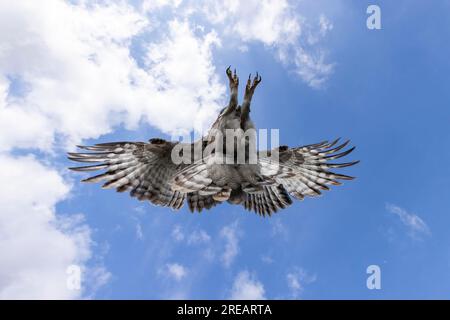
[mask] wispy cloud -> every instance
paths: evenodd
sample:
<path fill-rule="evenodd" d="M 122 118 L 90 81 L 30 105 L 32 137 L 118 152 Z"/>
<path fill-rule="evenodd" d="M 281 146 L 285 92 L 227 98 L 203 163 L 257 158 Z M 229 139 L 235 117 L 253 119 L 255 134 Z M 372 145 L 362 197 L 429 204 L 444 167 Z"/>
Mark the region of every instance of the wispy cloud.
<path fill-rule="evenodd" d="M 223 227 L 220 232 L 220 236 L 224 239 L 225 243 L 225 247 L 223 252 L 221 256 L 221 259 L 225 267 L 229 267 L 232 263 L 239 252 L 239 238 L 238 225 L 236 221 L 233 224 Z"/>
<path fill-rule="evenodd" d="M 333 25 L 329 18 L 322 14 L 315 16 L 306 13 L 302 14 L 301 6 L 298 2 L 289 0 L 250 0 L 246 1 L 224 0 L 210 0 L 206 1 L 187 0 L 183 1 L 155 1 L 150 6 L 150 1 L 144 3 L 145 11 L 154 18 L 162 7 L 171 12 L 172 17 L 188 20 L 195 16 L 203 16 L 206 22 L 197 28 L 204 30 L 208 28 L 215 30 L 219 38 L 229 45 L 234 45 L 240 52 L 247 52 L 251 43 L 263 44 L 264 48 L 273 54 L 274 58 L 283 64 L 287 69 L 291 70 L 310 86 L 314 88 L 319 88 L 323 86 L 334 71 L 334 63 L 327 61 L 326 48 L 324 43 L 329 32 L 333 29 Z"/>
<path fill-rule="evenodd" d="M 275 261 L 274 260 L 269 254 L 265 254 L 260 257 L 262 262 L 266 264 L 271 264 Z"/>
<path fill-rule="evenodd" d="M 144 235 L 142 229 L 142 227 L 140 223 L 136 223 L 136 238 L 140 240 L 143 240 L 144 239 Z"/>
<path fill-rule="evenodd" d="M 405 226 L 409 235 L 413 238 L 418 239 L 422 236 L 427 235 L 427 236 L 431 235 L 431 231 L 425 221 L 416 214 L 407 211 L 399 206 L 392 204 L 387 203 L 386 206 L 387 211 L 393 214 L 399 218 L 401 223 Z"/>
<path fill-rule="evenodd" d="M 194 245 L 197 244 L 208 243 L 211 241 L 211 237 L 210 236 L 206 231 L 202 230 L 196 230 L 189 235 L 187 240 L 188 244 Z"/>
<path fill-rule="evenodd" d="M 95 294 L 96 294 L 98 290 L 109 283 L 112 277 L 112 273 L 107 270 L 104 266 L 96 266 L 85 271 L 86 277 L 83 282 L 87 290 L 84 294 L 84 297 L 91 299 L 91 298 L 95 298 Z"/>
<path fill-rule="evenodd" d="M 87 264 L 92 254 L 92 245 L 91 230 L 85 222 L 83 215 L 79 214 L 68 216 L 63 216 L 56 213 L 56 204 L 69 196 L 70 185 L 65 182 L 57 171 L 41 164 L 33 156 L 19 157 L 8 156 L 0 154 L 0 180 L 8 182 L 8 187 L 3 189 L 0 196 L 0 227 L 2 238 L 0 245 L 0 299 L 66 299 L 79 297 L 83 294 L 89 295 L 100 286 L 107 282 L 107 271 L 99 267 L 92 268 Z M 83 271 L 81 275 L 82 279 L 89 279 L 88 286 L 79 290 L 71 290 L 67 286 L 67 268 L 72 265 L 76 265 Z"/>
<path fill-rule="evenodd" d="M 271 233 L 273 237 L 277 237 L 287 240 L 289 235 L 289 231 L 287 227 L 280 219 L 280 218 L 275 217 L 275 219 L 274 217 L 272 222 L 271 220 L 272 228 Z"/>
<path fill-rule="evenodd" d="M 94 138 L 112 131 L 115 126 L 123 125 L 134 129 L 142 121 L 152 125 L 167 133 L 190 132 L 193 127 L 200 129 L 207 126 L 221 106 L 220 101 L 226 89 L 216 76 L 212 58 L 212 49 L 220 45 L 220 40 L 215 32 L 200 32 L 186 20 L 171 19 L 158 37 L 141 40 L 144 53 L 139 57 L 144 63 L 138 63 L 131 53 L 131 41 L 144 32 L 150 32 L 153 28 L 147 17 L 122 1 L 113 1 L 93 6 L 50 0 L 43 3 L 32 1 L 22 1 L 0 6 L 0 28 L 10 31 L 0 34 L 0 41 L 3 45 L 0 55 L 0 106 L 4 105 L 8 108 L 0 108 L 0 151 L 19 147 L 41 149 L 50 152 L 59 135 L 64 135 L 66 144 L 73 145 L 87 138 Z M 20 90 L 20 98 L 12 83 L 16 78 L 27 90 Z M 10 125 L 18 119 L 23 125 L 19 127 Z"/>
<path fill-rule="evenodd" d="M 182 226 L 180 225 L 176 225 L 172 230 L 171 235 L 174 240 L 178 242 L 180 242 L 184 241 L 189 245 L 193 245 L 206 244 L 210 242 L 211 241 L 211 237 L 205 230 L 201 229 L 196 229 L 192 231 L 184 231 Z"/>
<path fill-rule="evenodd" d="M 312 283 L 316 281 L 317 277 L 316 275 L 312 275 L 306 272 L 303 268 L 295 267 L 294 269 L 286 274 L 286 280 L 289 288 L 291 292 L 291 297 L 294 299 L 298 299 L 301 295 L 304 290 L 305 285 Z"/>
<path fill-rule="evenodd" d="M 230 299 L 235 300 L 261 300 L 266 299 L 265 294 L 265 290 L 263 284 L 259 281 L 258 281 L 254 275 L 247 271 L 240 271 L 234 280 L 231 292 Z"/>
<path fill-rule="evenodd" d="M 171 237 L 176 241 L 183 241 L 185 237 L 184 232 L 183 234 L 182 227 L 180 225 L 176 225 L 172 230 Z"/>
<path fill-rule="evenodd" d="M 220 82 L 213 61 L 213 50 L 221 46 L 225 38 L 234 37 L 236 47 L 243 51 L 251 50 L 251 42 L 260 42 L 288 66 L 292 66 L 309 85 L 316 86 L 324 81 L 332 71 L 323 55 L 316 54 L 315 47 L 330 29 L 331 23 L 321 18 L 319 35 L 309 42 L 308 48 L 301 44 L 302 30 L 308 30 L 302 18 L 291 11 L 291 3 L 287 1 L 251 1 L 247 3 L 212 1 L 205 2 L 170 0 L 144 1 L 141 8 L 112 0 L 91 5 L 88 1 L 66 1 L 48 0 L 43 3 L 35 1 L 0 2 L 0 29 L 9 31 L 0 34 L 0 155 L 0 166 L 11 170 L 2 173 L 9 179 L 13 176 L 12 191 L 27 190 L 26 195 L 22 192 L 5 192 L 0 195 L 2 214 L 0 225 L 4 237 L 0 268 L 0 282 L 4 284 L 0 296 L 15 297 L 24 292 L 33 297 L 42 292 L 53 298 L 79 298 L 83 292 L 67 292 L 65 285 L 65 267 L 77 262 L 89 273 L 86 278 L 98 277 L 96 288 L 111 279 L 108 271 L 100 266 L 96 269 L 88 267 L 94 248 L 89 226 L 82 220 L 64 220 L 56 211 L 57 204 L 69 197 L 72 187 L 55 168 L 59 166 L 50 155 L 64 148 L 71 148 L 78 142 L 113 132 L 116 127 L 135 128 L 144 122 L 166 133 L 184 132 L 205 127 L 220 108 L 226 87 Z M 230 266 L 239 252 L 239 237 L 236 224 L 221 229 L 220 237 L 224 244 L 224 251 L 207 255 L 221 254 L 221 260 L 226 267 Z M 211 237 L 204 229 L 185 234 L 181 229 L 172 232 L 172 238 L 194 246 L 211 242 Z M 38 157 L 18 157 L 12 153 L 17 150 L 26 152 L 45 151 Z M 183 277 L 187 270 L 182 265 L 172 264 L 173 277 Z M 141 224 L 136 223 L 135 236 L 142 240 L 144 236 Z M 199 25 L 192 17 L 203 14 L 205 25 Z M 30 252 L 41 268 L 27 263 Z M 162 17 L 152 14 L 163 8 L 170 9 Z M 39 246 L 45 246 L 53 250 L 39 250 Z M 40 181 L 48 181 L 46 185 L 36 185 Z M 135 46 L 140 48 L 136 58 Z M 302 59 L 297 58 L 301 49 Z"/>
<path fill-rule="evenodd" d="M 321 44 L 326 36 L 334 28 L 331 22 L 323 13 L 317 17 L 306 17 L 301 15 L 294 1 L 282 0 L 251 0 L 243 2 L 230 0 L 226 1 L 208 1 L 202 10 L 214 25 L 224 27 L 224 36 L 238 38 L 244 43 L 258 42 L 264 44 L 267 49 L 271 50 L 274 54 L 287 68 L 292 69 L 310 86 L 314 88 L 321 88 L 334 71 L 334 63 L 327 62 L 324 48 Z"/>
<path fill-rule="evenodd" d="M 186 276 L 187 272 L 187 270 L 183 265 L 176 263 L 170 263 L 166 265 L 168 275 L 178 281 L 182 279 Z"/>
<path fill-rule="evenodd" d="M 0 2 L 0 29 L 9 31 L 0 34 L 0 151 L 0 166 L 9 170 L 1 172 L 13 180 L 10 193 L 4 192 L 0 195 L 1 207 L 0 228 L 4 237 L 0 269 L 1 297 L 79 298 L 84 292 L 67 291 L 65 267 L 78 263 L 88 279 L 99 275 L 98 284 L 102 284 L 108 279 L 106 270 L 89 268 L 89 263 L 93 248 L 89 226 L 83 221 L 71 224 L 56 212 L 56 204 L 70 197 L 71 185 L 58 170 L 51 155 L 62 148 L 71 148 L 83 139 L 95 138 L 113 131 L 117 125 L 135 129 L 142 121 L 168 133 L 190 130 L 207 124 L 221 107 L 220 102 L 226 87 L 219 82 L 212 60 L 212 49 L 221 45 L 215 32 L 201 32 L 187 20 L 172 18 L 165 27 L 155 31 L 152 21 L 136 8 L 121 1 L 110 1 L 92 4 L 87 1 L 67 1 L 49 0 L 44 2 L 22 1 L 11 3 Z M 13 154 L 17 149 L 25 152 L 44 151 L 39 157 L 18 157 Z M 139 58 L 133 55 L 132 45 L 137 39 L 142 49 Z M 142 33 L 157 31 L 158 37 L 139 37 Z M 141 227 L 136 225 L 136 237 L 143 238 Z M 205 235 L 198 235 L 193 241 L 203 241 Z M 23 261 L 40 261 L 30 265 Z"/>

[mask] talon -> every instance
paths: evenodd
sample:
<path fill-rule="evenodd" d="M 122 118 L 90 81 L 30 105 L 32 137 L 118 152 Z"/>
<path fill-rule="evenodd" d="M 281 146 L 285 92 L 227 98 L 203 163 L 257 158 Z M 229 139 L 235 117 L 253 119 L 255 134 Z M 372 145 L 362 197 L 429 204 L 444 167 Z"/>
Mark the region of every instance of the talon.
<path fill-rule="evenodd" d="M 230 66 L 226 69 L 226 73 L 228 78 L 230 82 L 230 88 L 237 88 L 239 84 L 239 79 L 237 75 L 236 69 L 235 68 L 233 73 L 231 70 L 231 66 Z"/>
<path fill-rule="evenodd" d="M 252 87 L 254 87 L 254 88 L 260 83 L 262 78 L 261 77 L 257 71 L 256 74 L 256 75 L 253 81 L 253 83 Z"/>
<path fill-rule="evenodd" d="M 232 73 L 230 68 L 232 67 L 230 66 L 226 69 L 226 73 L 229 79 L 232 80 Z"/>

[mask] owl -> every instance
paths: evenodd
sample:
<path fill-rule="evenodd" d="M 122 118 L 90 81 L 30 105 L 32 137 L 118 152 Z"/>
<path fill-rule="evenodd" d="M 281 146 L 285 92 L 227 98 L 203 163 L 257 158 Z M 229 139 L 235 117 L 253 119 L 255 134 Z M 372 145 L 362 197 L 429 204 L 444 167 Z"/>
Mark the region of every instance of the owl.
<path fill-rule="evenodd" d="M 126 192 L 142 201 L 148 201 L 155 205 L 169 207 L 178 211 L 186 201 L 189 209 L 194 212 L 210 209 L 225 202 L 242 207 L 263 216 L 270 215 L 291 205 L 294 199 L 302 200 L 306 197 L 315 197 L 334 186 L 340 185 L 342 180 L 352 180 L 354 177 L 334 172 L 330 170 L 356 165 L 359 161 L 336 163 L 332 162 L 351 153 L 355 147 L 344 150 L 348 145 L 349 141 L 339 144 L 339 139 L 331 142 L 327 141 L 298 147 L 280 146 L 271 150 L 257 150 L 252 142 L 256 131 L 254 124 L 250 117 L 250 107 L 252 98 L 256 88 L 262 79 L 257 73 L 252 82 L 251 75 L 247 81 L 242 105 L 238 105 L 238 95 L 239 77 L 229 68 L 225 71 L 229 81 L 230 93 L 229 103 L 220 113 L 206 136 L 192 143 L 186 143 L 155 138 L 151 139 L 147 142 L 117 142 L 101 143 L 90 146 L 78 146 L 84 152 L 68 153 L 68 158 L 86 165 L 68 168 L 75 171 L 87 172 L 104 171 L 81 181 L 90 183 L 103 182 L 102 188 Z M 180 156 L 181 151 L 183 161 L 174 160 Z"/>

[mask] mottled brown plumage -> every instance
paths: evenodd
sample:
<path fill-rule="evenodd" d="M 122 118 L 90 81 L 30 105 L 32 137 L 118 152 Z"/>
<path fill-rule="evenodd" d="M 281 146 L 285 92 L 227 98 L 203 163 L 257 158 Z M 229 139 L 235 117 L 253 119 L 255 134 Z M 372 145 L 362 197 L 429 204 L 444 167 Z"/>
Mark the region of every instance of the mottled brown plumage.
<path fill-rule="evenodd" d="M 334 173 L 330 169 L 351 166 L 359 161 L 338 164 L 329 162 L 347 155 L 354 150 L 354 147 L 342 152 L 349 142 L 338 145 L 339 139 L 330 143 L 326 141 L 320 143 L 294 148 L 282 146 L 267 152 L 257 152 L 257 162 L 253 164 L 247 163 L 220 164 L 214 161 L 216 156 L 221 155 L 226 159 L 236 160 L 235 149 L 227 148 L 225 138 L 223 148 L 213 148 L 213 152 L 199 158 L 189 157 L 191 163 L 177 163 L 173 161 L 172 152 L 175 147 L 185 150 L 194 150 L 195 146 L 203 150 L 212 146 L 216 138 L 214 131 L 224 132 L 228 129 L 244 129 L 255 128 L 250 118 L 250 104 L 254 92 L 261 79 L 258 75 L 251 81 L 249 76 L 242 106 L 238 106 L 237 91 L 239 79 L 228 67 L 227 74 L 230 84 L 231 97 L 228 106 L 222 110 L 206 138 L 190 144 L 183 144 L 155 138 L 145 142 L 117 142 L 97 144 L 93 146 L 78 146 L 89 152 L 68 153 L 68 159 L 91 165 L 70 168 L 71 170 L 85 172 L 104 170 L 101 174 L 81 180 L 85 182 L 103 182 L 103 188 L 111 188 L 121 192 L 128 192 L 139 200 L 147 200 L 156 205 L 170 207 L 176 210 L 181 208 L 186 200 L 192 212 L 211 208 L 226 201 L 262 215 L 271 214 L 292 205 L 291 196 L 301 201 L 305 196 L 316 197 L 333 185 L 341 185 L 340 180 L 352 180 L 350 176 Z M 248 147 L 243 137 L 238 136 L 244 143 Z M 279 157 L 273 158 L 274 153 Z"/>

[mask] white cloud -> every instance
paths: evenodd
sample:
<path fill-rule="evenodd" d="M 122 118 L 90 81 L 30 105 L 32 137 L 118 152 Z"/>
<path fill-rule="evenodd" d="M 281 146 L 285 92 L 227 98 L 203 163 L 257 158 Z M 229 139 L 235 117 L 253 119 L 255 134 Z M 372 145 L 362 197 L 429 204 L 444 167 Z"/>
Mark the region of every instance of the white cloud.
<path fill-rule="evenodd" d="M 267 45 L 273 45 L 279 43 L 283 43 L 294 42 L 301 31 L 300 22 L 292 11 L 292 7 L 288 1 L 282 0 L 250 0 L 245 2 L 232 0 L 226 0 L 224 1 L 206 1 L 203 9 L 210 21 L 214 23 L 223 23 L 228 25 L 226 32 L 237 35 L 244 41 L 259 41 Z"/>
<path fill-rule="evenodd" d="M 146 212 L 142 206 L 138 206 L 133 208 L 134 210 L 134 214 L 131 215 L 131 219 L 134 221 L 135 227 L 135 233 L 136 239 L 143 241 L 145 237 L 141 221 L 141 219 L 142 215 Z"/>
<path fill-rule="evenodd" d="M 272 257 L 270 255 L 266 254 L 267 255 L 262 255 L 261 257 L 261 261 L 267 264 L 272 264 L 274 261 Z"/>
<path fill-rule="evenodd" d="M 225 267 L 229 267 L 232 263 L 239 252 L 239 236 L 237 226 L 237 222 L 233 223 L 233 224 L 223 227 L 220 232 L 220 237 L 224 239 L 225 243 L 225 247 L 223 252 L 221 256 L 221 259 Z"/>
<path fill-rule="evenodd" d="M 430 229 L 423 219 L 421 219 L 417 214 L 411 213 L 400 207 L 396 205 L 392 204 L 386 204 L 386 209 L 391 213 L 398 216 L 403 225 L 408 229 L 408 234 L 414 238 L 418 238 L 422 235 L 431 235 L 431 231 Z"/>
<path fill-rule="evenodd" d="M 178 281 L 185 277 L 187 273 L 187 271 L 185 267 L 177 263 L 166 264 L 168 275 L 170 276 L 176 280 Z"/>
<path fill-rule="evenodd" d="M 148 51 L 145 67 L 140 67 L 130 53 L 131 40 L 145 30 L 149 32 L 152 27 L 145 17 L 123 2 L 91 5 L 80 4 L 76 5 L 61 1 L 49 0 L 44 3 L 33 1 L 22 1 L 0 5 L 0 28 L 5 31 L 0 34 L 0 121 L 0 150 L 9 150 L 14 147 L 31 147 L 49 150 L 57 137 L 64 136 L 67 144 L 71 145 L 85 138 L 94 138 L 111 131 L 114 126 L 123 124 L 130 128 L 136 127 L 143 120 L 167 133 L 188 132 L 195 126 L 199 129 L 210 122 L 220 107 L 218 103 L 225 91 L 225 87 L 218 82 L 212 62 L 211 49 L 221 43 L 214 31 L 203 35 L 195 32 L 187 21 L 169 21 L 167 32 L 159 42 L 147 43 Z M 11 77 L 17 78 L 28 89 L 18 98 L 11 89 Z M 10 125 L 15 118 L 21 121 L 20 127 Z"/>
<path fill-rule="evenodd" d="M 83 283 L 86 288 L 83 298 L 95 298 L 95 293 L 102 287 L 108 284 L 112 278 L 112 274 L 103 266 L 96 266 L 96 267 L 85 270 L 84 275 Z"/>
<path fill-rule="evenodd" d="M 209 243 L 211 240 L 211 238 L 207 232 L 203 230 L 195 230 L 189 235 L 188 240 L 188 244 L 196 244 Z"/>
<path fill-rule="evenodd" d="M 144 2 L 145 7 L 152 19 L 157 19 L 158 9 L 164 8 L 170 13 L 169 17 L 175 17 L 182 20 L 192 20 L 196 17 L 203 16 L 210 25 L 206 24 L 196 27 L 201 30 L 208 28 L 215 30 L 227 45 L 237 49 L 242 52 L 247 52 L 249 43 L 261 43 L 288 69 L 299 76 L 310 86 L 317 89 L 324 85 L 334 70 L 334 63 L 327 62 L 324 39 L 333 28 L 333 24 L 323 13 L 315 16 L 304 10 L 300 2 L 287 0 L 249 0 L 245 1 L 233 0 L 209 0 L 205 1 L 191 0 L 180 1 L 170 0 L 159 0 L 155 2 Z"/>
<path fill-rule="evenodd" d="M 0 232 L 2 239 L 0 243 L 0 299 L 6 299 L 27 298 L 32 299 L 63 299 L 80 297 L 83 292 L 69 290 L 66 285 L 67 279 L 66 269 L 71 265 L 78 265 L 87 273 L 92 272 L 86 264 L 91 255 L 91 232 L 89 228 L 84 222 L 82 215 L 64 216 L 60 215 L 55 212 L 56 203 L 66 198 L 70 189 L 57 172 L 41 164 L 31 156 L 15 157 L 0 154 L 0 180 L 6 183 L 7 187 L 3 188 L 0 198 Z M 104 272 L 96 275 L 104 277 Z M 99 278 L 94 276 L 91 280 Z"/>
<path fill-rule="evenodd" d="M 185 237 L 183 231 L 182 232 L 182 227 L 180 225 L 176 225 L 173 229 L 171 234 L 175 241 L 180 241 L 184 240 Z"/>
<path fill-rule="evenodd" d="M 241 271 L 236 277 L 233 284 L 231 291 L 230 299 L 235 300 L 261 300 L 266 299 L 265 294 L 265 290 L 263 284 L 260 282 L 252 275 L 247 271 Z"/>
<path fill-rule="evenodd" d="M 22 1 L 0 5 L 0 28 L 7 31 L 0 34 L 0 74 L 5 78 L 11 75 L 18 78 L 27 85 L 28 90 L 24 96 L 17 100 L 14 107 L 7 98 L 7 104 L 2 111 L 21 112 L 23 122 L 21 127 L 16 129 L 5 139 L 9 144 L 0 146 L 3 150 L 16 146 L 16 135 L 21 135 L 23 130 L 28 132 L 28 128 L 36 117 L 41 124 L 39 131 L 45 124 L 46 147 L 52 143 L 56 134 L 67 135 L 73 142 L 85 137 L 95 137 L 110 130 L 111 114 L 120 112 L 126 102 L 120 92 L 130 94 L 128 84 L 134 75 L 135 68 L 134 63 L 129 57 L 127 47 L 130 37 L 138 33 L 145 24 L 144 20 L 130 8 L 124 5 L 92 6 L 88 9 L 85 5 L 72 5 L 64 1 L 49 0 L 44 3 L 33 1 Z M 34 146 L 30 142 L 27 147 Z M 9 92 L 12 97 L 15 92 Z"/>
<path fill-rule="evenodd" d="M 146 64 L 155 80 L 162 89 L 151 99 L 159 108 L 154 109 L 155 113 L 150 119 L 154 119 L 156 125 L 167 132 L 174 132 L 178 129 L 184 129 L 184 133 L 191 131 L 192 126 L 201 131 L 215 116 L 220 107 L 217 101 L 225 92 L 225 87 L 220 83 L 213 66 L 211 50 L 213 46 L 220 46 L 220 41 L 215 32 L 209 32 L 204 37 L 198 38 L 187 21 L 172 20 L 168 26 L 170 34 L 160 42 L 150 44 L 148 48 Z"/>
<path fill-rule="evenodd" d="M 307 38 L 308 44 L 313 45 L 314 45 L 320 42 L 320 40 L 324 37 L 333 29 L 333 25 L 329 19 L 324 15 L 320 15 L 319 18 L 317 26 L 314 30 L 309 30 Z"/>
<path fill-rule="evenodd" d="M 333 29 L 333 25 L 329 19 L 325 16 L 324 15 L 320 15 L 319 20 L 320 31 L 321 35 L 325 36 L 327 33 Z"/>
<path fill-rule="evenodd" d="M 52 163 L 51 155 L 61 146 L 71 148 L 82 139 L 95 138 L 112 131 L 115 126 L 124 125 L 130 129 L 144 121 L 168 133 L 191 130 L 191 126 L 202 127 L 213 118 L 226 88 L 218 82 L 212 62 L 211 49 L 221 44 L 215 32 L 203 33 L 186 21 L 172 20 L 166 28 L 158 29 L 158 37 L 139 38 L 142 47 L 149 52 L 143 66 L 132 57 L 131 44 L 142 32 L 151 32 L 156 25 L 123 1 L 91 2 L 82 1 L 74 3 L 66 1 L 50 0 L 43 2 L 27 0 L 9 3 L 0 2 L 0 82 L 0 146 L 1 166 L 12 169 L 2 173 L 4 180 L 15 179 L 8 187 L 15 192 L 1 192 L 0 201 L 2 207 L 0 229 L 3 238 L 0 272 L 0 293 L 1 297 L 62 298 L 78 298 L 84 293 L 68 291 L 65 287 L 66 279 L 65 267 L 76 263 L 82 267 L 84 276 L 91 283 L 88 294 L 109 279 L 110 274 L 101 267 L 88 267 L 92 249 L 89 226 L 73 217 L 65 218 L 55 213 L 55 205 L 68 197 L 70 187 L 58 172 L 40 163 Z M 29 157 L 16 158 L 9 154 L 14 149 L 38 149 L 47 152 L 40 160 Z"/>
<path fill-rule="evenodd" d="M 304 269 L 296 267 L 290 272 L 286 273 L 286 279 L 288 286 L 291 291 L 291 295 L 293 299 L 298 299 L 304 290 L 304 286 L 311 283 L 316 281 L 317 278 L 316 275 L 311 275 L 307 273 Z"/>
<path fill-rule="evenodd" d="M 144 235 L 142 229 L 142 227 L 140 223 L 136 223 L 136 237 L 137 239 L 142 240 L 144 239 Z"/>
<path fill-rule="evenodd" d="M 251 0 L 247 1 L 227 0 L 225 1 L 208 1 L 204 3 L 202 10 L 211 23 L 222 27 L 224 35 L 240 39 L 243 43 L 254 42 L 260 42 L 273 51 L 275 55 L 287 68 L 291 69 L 297 74 L 309 85 L 314 88 L 322 87 L 334 70 L 334 64 L 326 62 L 326 55 L 321 42 L 334 27 L 328 18 L 323 13 L 318 17 L 317 22 L 314 18 L 302 16 L 301 11 L 293 1 L 281 0 Z"/>
<path fill-rule="evenodd" d="M 320 88 L 327 81 L 329 76 L 333 72 L 334 64 L 330 64 L 325 62 L 325 56 L 323 52 L 311 53 L 302 48 L 296 48 L 293 58 L 293 61 L 297 68 L 295 72 L 299 75 L 312 87 L 316 88 Z"/>
<path fill-rule="evenodd" d="M 50 125 L 49 120 L 42 114 L 33 110 L 28 110 L 20 106 L 20 101 L 16 101 L 8 98 L 9 82 L 6 78 L 0 75 L 0 151 L 8 150 L 14 147 L 23 148 L 32 147 L 42 149 L 49 149 L 53 140 L 53 132 L 48 129 Z M 17 127 L 18 122 L 27 127 Z"/>
<path fill-rule="evenodd" d="M 273 220 L 271 222 L 272 228 L 271 233 L 273 237 L 279 237 L 285 240 L 287 240 L 289 235 L 289 231 L 287 227 L 284 225 L 280 219 L 281 218 L 273 218 Z"/>
<path fill-rule="evenodd" d="M 177 8 L 182 2 L 182 0 L 143 0 L 142 5 L 142 9 L 144 12 L 148 12 L 152 11 L 166 7 L 170 7 Z"/>
<path fill-rule="evenodd" d="M 195 230 L 187 234 L 183 231 L 183 229 L 180 225 L 176 225 L 172 230 L 171 236 L 175 241 L 180 242 L 186 240 L 187 245 L 196 245 L 201 244 L 208 243 L 212 240 L 210 236 L 205 230 L 201 229 Z"/>
<path fill-rule="evenodd" d="M 55 205 L 68 197 L 70 187 L 58 172 L 42 164 L 52 158 L 15 157 L 7 153 L 17 149 L 37 149 L 52 153 L 60 147 L 71 148 L 81 140 L 100 136 L 113 131 L 115 127 L 122 125 L 132 129 L 145 122 L 167 133 L 186 133 L 194 127 L 199 130 L 205 127 L 215 116 L 225 92 L 225 86 L 219 83 L 212 57 L 213 49 L 221 46 L 222 37 L 229 36 L 239 40 L 237 48 L 248 48 L 248 42 L 255 41 L 262 43 L 274 51 L 287 66 L 293 65 L 302 78 L 313 86 L 320 86 L 332 71 L 322 53 L 300 44 L 306 26 L 301 17 L 293 13 L 288 1 L 251 1 L 247 4 L 237 1 L 228 1 L 224 8 L 218 0 L 214 3 L 172 0 L 145 1 L 142 8 L 148 16 L 122 1 L 91 2 L 87 1 L 74 2 L 53 0 L 42 2 L 26 0 L 7 3 L 0 2 L 0 75 L 0 161 L 11 168 L 11 172 L 2 173 L 8 178 L 14 177 L 17 182 L 11 186 L 16 193 L 4 192 L 0 196 L 2 206 L 0 234 L 7 239 L 0 246 L 7 245 L 0 267 L 0 295 L 6 297 L 17 296 L 71 298 L 81 296 L 79 292 L 68 292 L 65 288 L 65 266 L 78 263 L 85 269 L 87 279 L 95 276 L 99 285 L 104 284 L 110 276 L 107 270 L 87 268 L 92 248 L 89 228 L 79 216 L 65 218 L 55 213 Z M 226 245 L 221 260 L 228 267 L 239 252 L 236 224 L 224 228 L 221 233 Z M 203 12 L 217 31 L 211 31 L 192 22 L 191 14 Z M 207 243 L 211 236 L 201 231 L 184 236 L 188 243 Z M 175 10 L 161 18 L 152 17 L 150 12 L 165 8 Z M 320 36 L 324 36 L 330 29 L 330 23 L 324 20 L 319 23 Z M 142 58 L 138 63 L 131 48 L 137 40 Z M 139 238 L 141 233 L 138 225 L 135 233 Z M 53 250 L 38 250 L 46 245 Z M 42 181 L 52 180 L 45 184 L 38 184 Z M 139 37 L 145 33 L 152 36 Z"/>

